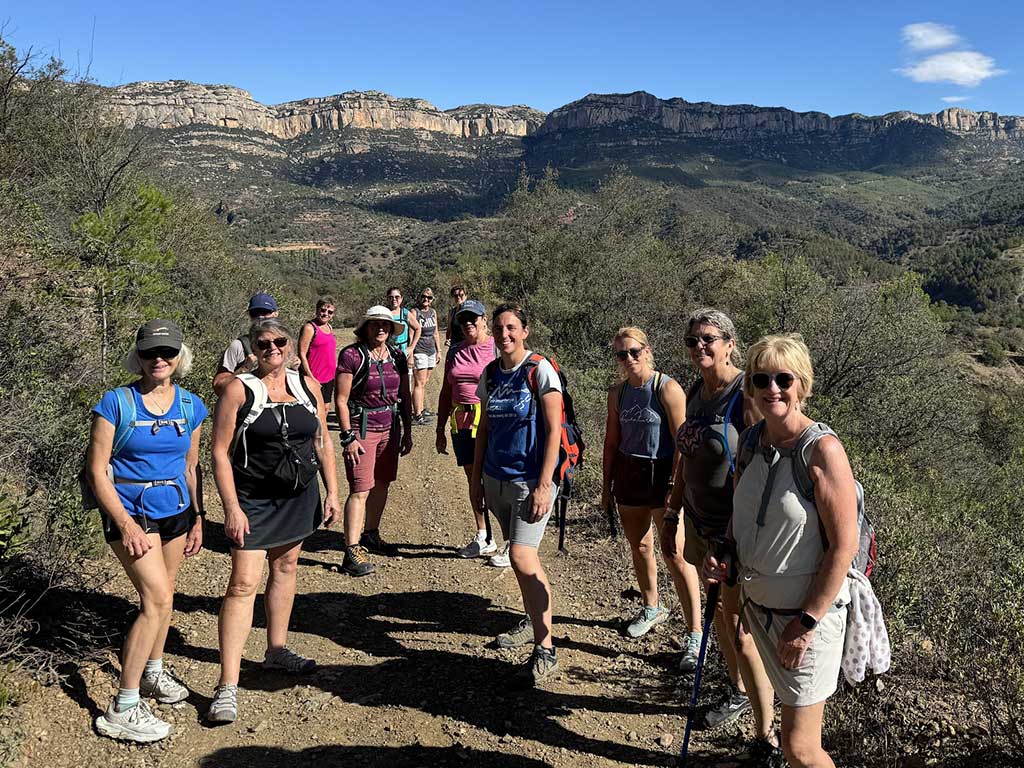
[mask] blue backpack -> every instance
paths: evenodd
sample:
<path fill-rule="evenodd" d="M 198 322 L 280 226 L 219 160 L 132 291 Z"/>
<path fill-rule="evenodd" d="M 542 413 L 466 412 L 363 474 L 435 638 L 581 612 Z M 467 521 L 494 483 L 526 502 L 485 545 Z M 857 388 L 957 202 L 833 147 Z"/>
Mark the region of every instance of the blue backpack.
<path fill-rule="evenodd" d="M 111 451 L 111 459 L 118 455 L 125 446 L 136 428 L 145 427 L 158 429 L 165 426 L 173 426 L 180 436 L 191 435 L 196 426 L 194 397 L 192 393 L 175 385 L 175 399 L 179 407 L 181 417 L 176 419 L 163 418 L 151 419 L 139 419 L 133 391 L 128 385 L 114 389 L 117 403 L 117 419 Z M 88 479 L 85 458 L 79 476 L 83 510 L 97 509 L 99 505 L 92 487 Z M 107 473 L 113 483 L 113 468 L 108 464 Z"/>

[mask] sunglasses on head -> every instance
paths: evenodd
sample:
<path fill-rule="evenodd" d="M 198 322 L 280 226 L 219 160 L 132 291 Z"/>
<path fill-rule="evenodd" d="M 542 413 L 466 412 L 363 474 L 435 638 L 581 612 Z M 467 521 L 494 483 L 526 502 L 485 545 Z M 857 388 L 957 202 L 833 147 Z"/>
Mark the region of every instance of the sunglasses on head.
<path fill-rule="evenodd" d="M 758 372 L 751 375 L 751 381 L 754 387 L 758 389 L 765 389 L 769 388 L 772 381 L 776 383 L 780 390 L 788 390 L 793 384 L 796 378 L 793 374 L 786 372 L 778 372 L 773 374 L 764 372 Z"/>
<path fill-rule="evenodd" d="M 148 360 L 153 360 L 159 357 L 165 360 L 171 360 L 177 357 L 181 351 L 167 347 L 159 347 L 146 350 L 138 350 L 138 355 L 141 359 Z"/>
<path fill-rule="evenodd" d="M 697 347 L 699 343 L 703 343 L 706 347 L 711 345 L 716 341 L 726 338 L 723 336 L 719 336 L 708 334 L 704 334 L 700 336 L 695 336 L 689 335 L 684 337 L 684 342 L 687 347 L 692 349 Z"/>
<path fill-rule="evenodd" d="M 285 337 L 278 337 L 271 339 L 260 339 L 256 340 L 255 345 L 259 350 L 264 351 L 270 350 L 272 345 L 277 347 L 279 349 L 283 349 L 288 343 L 288 339 Z"/>
<path fill-rule="evenodd" d="M 643 351 L 643 347 L 638 347 L 634 348 L 630 348 L 625 350 L 619 350 L 614 353 L 618 360 L 622 361 L 626 361 L 628 357 L 632 357 L 634 360 L 638 360 Z"/>

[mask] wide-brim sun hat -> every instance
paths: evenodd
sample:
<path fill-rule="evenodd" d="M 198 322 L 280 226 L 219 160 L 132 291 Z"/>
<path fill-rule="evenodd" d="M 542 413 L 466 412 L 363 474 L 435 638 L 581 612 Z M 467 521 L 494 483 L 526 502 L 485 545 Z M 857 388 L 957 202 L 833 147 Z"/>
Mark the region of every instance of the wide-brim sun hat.
<path fill-rule="evenodd" d="M 381 305 L 376 305 L 369 308 L 355 330 L 356 337 L 362 337 L 366 324 L 371 321 L 378 320 L 385 320 L 391 322 L 392 326 L 391 335 L 399 335 L 403 333 L 406 327 L 404 323 L 394 318 L 388 308 Z"/>

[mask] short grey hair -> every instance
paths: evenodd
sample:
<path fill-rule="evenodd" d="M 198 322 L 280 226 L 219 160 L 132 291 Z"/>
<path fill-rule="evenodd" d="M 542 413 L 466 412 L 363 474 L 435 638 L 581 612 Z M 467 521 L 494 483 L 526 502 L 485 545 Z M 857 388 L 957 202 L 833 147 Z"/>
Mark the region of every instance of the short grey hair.
<path fill-rule="evenodd" d="M 718 329 L 727 340 L 732 340 L 736 343 L 731 356 L 731 362 L 738 367 L 742 367 L 742 354 L 740 350 L 740 342 L 733 321 L 723 312 L 713 308 L 705 307 L 696 310 L 691 314 L 687 322 L 687 334 L 690 334 L 695 325 L 710 325 Z"/>
<path fill-rule="evenodd" d="M 281 320 L 277 318 L 271 317 L 259 320 L 253 323 L 249 329 L 248 338 L 252 347 L 255 347 L 257 339 L 263 334 L 269 331 L 276 332 L 278 336 L 283 336 L 287 338 L 289 343 L 293 343 L 294 339 L 291 333 Z"/>
<path fill-rule="evenodd" d="M 188 375 L 192 367 L 194 359 L 194 354 L 190 347 L 186 344 L 182 344 L 178 356 L 178 363 L 173 374 L 173 378 L 180 379 Z M 123 368 L 134 375 L 143 375 L 143 370 L 141 360 L 138 354 L 137 346 L 133 344 L 122 363 Z"/>

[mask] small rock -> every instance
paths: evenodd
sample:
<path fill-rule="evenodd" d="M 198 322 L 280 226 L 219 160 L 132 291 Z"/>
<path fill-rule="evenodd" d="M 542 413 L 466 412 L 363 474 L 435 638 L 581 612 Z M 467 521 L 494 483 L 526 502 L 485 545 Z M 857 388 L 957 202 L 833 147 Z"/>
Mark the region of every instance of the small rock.
<path fill-rule="evenodd" d="M 977 738 L 985 737 L 989 735 L 988 729 L 984 726 L 979 724 L 975 724 L 968 729 L 967 733 L 971 736 Z"/>
<path fill-rule="evenodd" d="M 876 690 L 881 693 L 885 688 L 884 681 L 880 677 L 876 679 L 875 684 Z"/>
<path fill-rule="evenodd" d="M 674 736 L 670 733 L 663 733 L 657 738 L 657 743 L 663 748 L 667 748 L 671 746 L 674 740 Z"/>
<path fill-rule="evenodd" d="M 628 742 L 635 742 L 639 740 L 639 734 L 635 731 L 629 731 L 626 737 Z"/>

